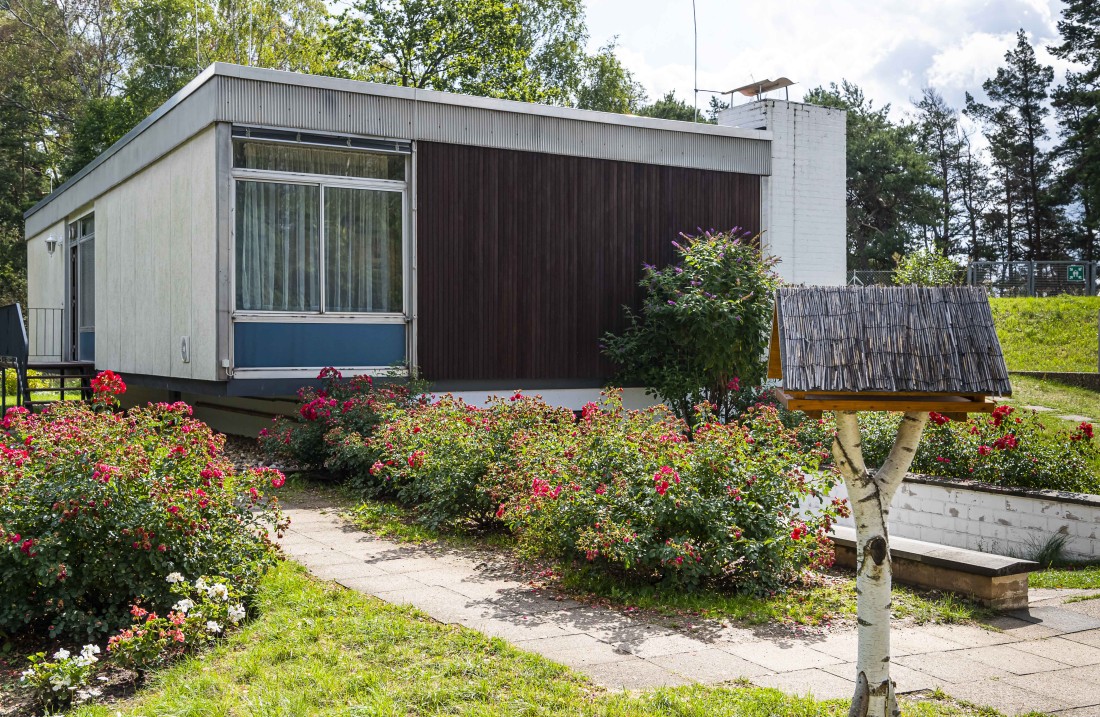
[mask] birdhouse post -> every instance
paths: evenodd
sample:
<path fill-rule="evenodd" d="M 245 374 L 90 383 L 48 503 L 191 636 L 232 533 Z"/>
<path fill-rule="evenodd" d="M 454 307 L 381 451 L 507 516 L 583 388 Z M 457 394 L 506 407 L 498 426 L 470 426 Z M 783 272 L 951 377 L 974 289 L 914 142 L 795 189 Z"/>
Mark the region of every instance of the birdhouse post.
<path fill-rule="evenodd" d="M 856 527 L 858 645 L 855 692 L 848 717 L 890 717 L 899 714 L 890 669 L 891 562 L 887 521 L 891 503 L 914 458 L 924 428 L 932 411 L 960 421 L 970 413 L 990 413 L 994 407 L 993 397 L 1012 394 L 1008 374 L 984 289 L 976 287 L 790 287 L 777 290 L 767 376 L 781 381 L 775 393 L 783 406 L 819 417 L 825 410 L 834 413 L 836 429 L 832 452 L 846 485 Z M 864 464 L 857 413 L 861 411 L 901 412 L 903 416 L 892 448 L 882 466 L 870 469 Z"/>

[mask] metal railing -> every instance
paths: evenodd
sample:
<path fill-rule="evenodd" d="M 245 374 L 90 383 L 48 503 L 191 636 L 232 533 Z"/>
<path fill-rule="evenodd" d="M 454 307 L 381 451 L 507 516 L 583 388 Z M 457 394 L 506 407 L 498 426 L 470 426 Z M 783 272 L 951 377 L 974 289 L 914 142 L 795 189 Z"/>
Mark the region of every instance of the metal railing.
<path fill-rule="evenodd" d="M 1100 262 L 1066 261 L 1038 261 L 990 262 L 983 261 L 970 263 L 965 269 L 960 269 L 960 283 L 986 287 L 992 296 L 1005 297 L 1039 297 L 1065 294 L 1091 296 L 1100 295 Z M 891 270 L 854 270 L 848 272 L 847 283 L 851 285 L 894 285 L 895 272 Z"/>
<path fill-rule="evenodd" d="M 63 308 L 39 308 L 31 307 L 26 310 L 28 339 L 28 358 L 29 362 L 42 361 L 63 361 Z"/>
<path fill-rule="evenodd" d="M 969 265 L 967 275 L 967 284 L 986 286 L 992 296 L 1044 297 L 1063 294 L 1091 296 L 1100 294 L 1100 262 L 1066 261 L 1016 261 L 1012 262 L 974 262 Z"/>
<path fill-rule="evenodd" d="M 21 404 L 25 401 L 28 391 L 26 376 L 28 357 L 28 343 L 20 304 L 11 304 L 0 308 L 0 379 L 3 385 L 3 390 L 0 396 L 0 408 L 6 411 L 9 400 L 14 400 L 15 404 Z M 15 388 L 10 399 L 9 398 L 9 388 Z"/>

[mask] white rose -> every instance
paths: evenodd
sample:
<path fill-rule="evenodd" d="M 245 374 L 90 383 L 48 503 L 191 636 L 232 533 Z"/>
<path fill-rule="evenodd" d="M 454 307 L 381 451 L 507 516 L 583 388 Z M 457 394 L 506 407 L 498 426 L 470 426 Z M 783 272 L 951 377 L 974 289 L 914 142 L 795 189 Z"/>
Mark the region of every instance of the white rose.
<path fill-rule="evenodd" d="M 229 597 L 227 586 L 221 583 L 217 583 L 208 588 L 208 595 L 212 598 L 217 598 L 223 601 L 227 601 Z"/>
<path fill-rule="evenodd" d="M 220 624 L 214 621 L 208 621 L 206 624 L 206 628 L 208 632 L 213 633 L 219 633 L 223 630 Z"/>
<path fill-rule="evenodd" d="M 166 577 L 166 581 L 171 584 L 182 582 L 185 580 L 184 576 L 178 572 L 172 572 Z"/>
<path fill-rule="evenodd" d="M 196 605 L 192 600 L 185 598 L 176 603 L 173 607 L 173 610 L 186 614 Z"/>
<path fill-rule="evenodd" d="M 71 654 L 67 649 L 61 648 L 53 655 L 53 659 L 58 660 L 65 660 L 69 658 Z"/>
<path fill-rule="evenodd" d="M 243 605 L 236 605 L 230 607 L 228 611 L 228 617 L 234 624 L 238 623 L 246 616 L 246 611 Z"/>

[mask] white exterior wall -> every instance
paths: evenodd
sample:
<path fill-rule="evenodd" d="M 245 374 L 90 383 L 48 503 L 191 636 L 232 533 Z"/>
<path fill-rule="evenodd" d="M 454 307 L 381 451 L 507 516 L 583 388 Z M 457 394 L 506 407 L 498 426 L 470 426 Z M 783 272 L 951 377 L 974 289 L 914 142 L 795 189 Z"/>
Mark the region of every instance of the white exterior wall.
<path fill-rule="evenodd" d="M 1028 557 L 1056 533 L 1068 535 L 1064 557 L 1074 560 L 1089 561 L 1100 560 L 1100 497 L 1096 496 L 1094 504 L 1061 501 L 1053 496 L 1026 496 L 930 483 L 906 481 L 896 494 L 890 510 L 889 527 L 892 535 L 989 553 Z M 847 498 L 845 487 L 842 482 L 832 490 L 831 497 Z M 837 521 L 842 525 L 855 527 L 850 518 Z"/>
<path fill-rule="evenodd" d="M 780 259 L 777 271 L 788 283 L 814 285 L 844 285 L 846 281 L 846 113 L 842 110 L 777 100 L 762 100 L 733 107 L 718 114 L 718 124 L 771 131 L 772 137 L 771 175 L 763 178 L 761 186 L 763 245 L 766 252 Z"/>
<path fill-rule="evenodd" d="M 96 199 L 94 206 L 96 227 L 95 288 L 96 368 L 166 377 L 217 380 L 216 311 L 216 172 L 214 127 L 209 128 Z M 190 337 L 190 362 L 184 363 L 180 347 L 182 337 Z"/>
<path fill-rule="evenodd" d="M 61 315 L 58 311 L 37 312 L 28 309 L 64 309 L 67 297 L 66 286 L 66 273 L 67 257 L 64 222 L 50 226 L 27 242 L 28 295 L 27 299 L 28 319 L 27 331 L 32 360 L 62 360 L 62 336 Z M 48 252 L 46 240 L 51 237 L 58 240 L 53 255 Z"/>

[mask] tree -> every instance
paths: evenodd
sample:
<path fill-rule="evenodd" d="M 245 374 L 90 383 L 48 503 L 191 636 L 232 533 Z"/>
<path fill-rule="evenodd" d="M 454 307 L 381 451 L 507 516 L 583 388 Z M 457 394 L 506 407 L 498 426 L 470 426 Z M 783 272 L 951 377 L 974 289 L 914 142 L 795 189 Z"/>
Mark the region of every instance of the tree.
<path fill-rule="evenodd" d="M 935 205 L 927 189 L 933 182 L 928 159 L 918 148 L 915 137 L 916 127 L 910 124 L 895 124 L 889 119 L 890 105 L 875 109 L 859 87 L 844 80 L 839 88 L 835 83 L 828 88 L 817 87 L 806 94 L 805 102 L 847 110 L 847 223 L 848 269 L 893 269 L 893 255 L 902 254 L 922 235 L 924 227 L 932 223 Z"/>
<path fill-rule="evenodd" d="M 873 472 L 867 469 L 862 456 L 860 430 L 857 414 L 852 411 L 836 411 L 834 415 L 837 429 L 832 449 L 834 458 L 845 482 L 856 528 L 857 542 L 857 619 L 859 623 L 856 672 L 857 681 L 849 717 L 894 717 L 900 714 L 890 674 L 890 624 L 892 589 L 891 563 L 886 518 L 893 499 L 911 465 L 929 414 L 922 412 L 906 412 L 900 424 L 894 444 L 882 466 Z"/>
<path fill-rule="evenodd" d="M 645 386 L 650 394 L 658 396 L 690 426 L 696 419 L 694 407 L 704 401 L 711 404 L 720 420 L 729 420 L 735 411 L 739 388 L 759 386 L 765 378 L 764 356 L 771 330 L 773 294 L 780 281 L 772 269 L 776 260 L 761 257 L 756 239 L 732 232 L 690 237 L 674 243 L 680 262 L 661 269 L 647 265 L 639 285 L 647 291 L 639 314 L 627 308 L 628 328 L 620 335 L 605 335 L 605 353 L 620 366 L 623 380 L 630 384 Z"/>
<path fill-rule="evenodd" d="M 538 38 L 533 37 L 534 23 L 530 22 L 529 8 L 523 2 L 507 0 L 359 0 L 339 17 L 328 38 L 329 52 L 336 58 L 339 71 L 356 78 L 405 86 L 527 101 L 541 101 L 561 95 L 562 88 L 547 88 L 536 69 L 534 48 Z"/>
<path fill-rule="evenodd" d="M 953 261 L 933 250 L 922 249 L 899 259 L 894 275 L 895 284 L 906 286 L 940 286 L 957 285 L 963 283 L 966 274 L 961 267 Z"/>
<path fill-rule="evenodd" d="M 1006 225 L 1008 259 L 1013 259 L 1015 245 L 1021 246 L 1023 255 L 1029 260 L 1057 258 L 1062 252 L 1056 241 L 1058 216 L 1051 194 L 1052 172 L 1051 157 L 1041 146 L 1049 138 L 1044 122 L 1050 111 L 1046 103 L 1053 80 L 1053 67 L 1040 65 L 1026 34 L 1021 29 L 1017 34 L 1017 46 L 1005 54 L 1005 66 L 998 69 L 995 77 L 986 80 L 982 85 L 990 104 L 979 103 L 968 92 L 966 112 L 986 125 L 993 160 L 1000 181 Z"/>
<path fill-rule="evenodd" d="M 620 113 L 624 114 L 638 112 L 646 99 L 646 93 L 640 84 L 634 80 L 632 73 L 624 66 L 615 54 L 616 42 L 614 38 L 595 54 L 584 59 L 581 81 L 576 94 L 576 106 L 581 109 L 595 110 Z"/>
<path fill-rule="evenodd" d="M 705 121 L 701 112 L 697 112 L 696 109 L 683 100 L 677 98 L 674 91 L 670 91 L 653 103 L 640 108 L 636 114 L 643 116 L 692 122 Z"/>
<path fill-rule="evenodd" d="M 1055 153 L 1064 165 L 1059 180 L 1069 201 L 1080 206 L 1079 236 L 1075 248 L 1086 261 L 1100 257 L 1097 234 L 1100 229 L 1100 7 L 1090 0 L 1067 0 L 1058 27 L 1064 43 L 1049 49 L 1055 56 L 1084 66 L 1081 71 L 1067 71 L 1065 83 L 1054 92 L 1054 105 L 1059 121 L 1061 142 Z"/>
<path fill-rule="evenodd" d="M 925 88 L 921 100 L 917 103 L 916 136 L 918 149 L 929 158 L 931 173 L 934 180 L 933 189 L 936 195 L 935 210 L 935 221 L 927 225 L 932 245 L 942 256 L 947 257 L 959 252 L 961 241 L 965 231 L 965 221 L 961 204 L 961 164 L 963 157 L 964 144 L 956 110 L 948 106 L 942 96 L 934 88 Z"/>

